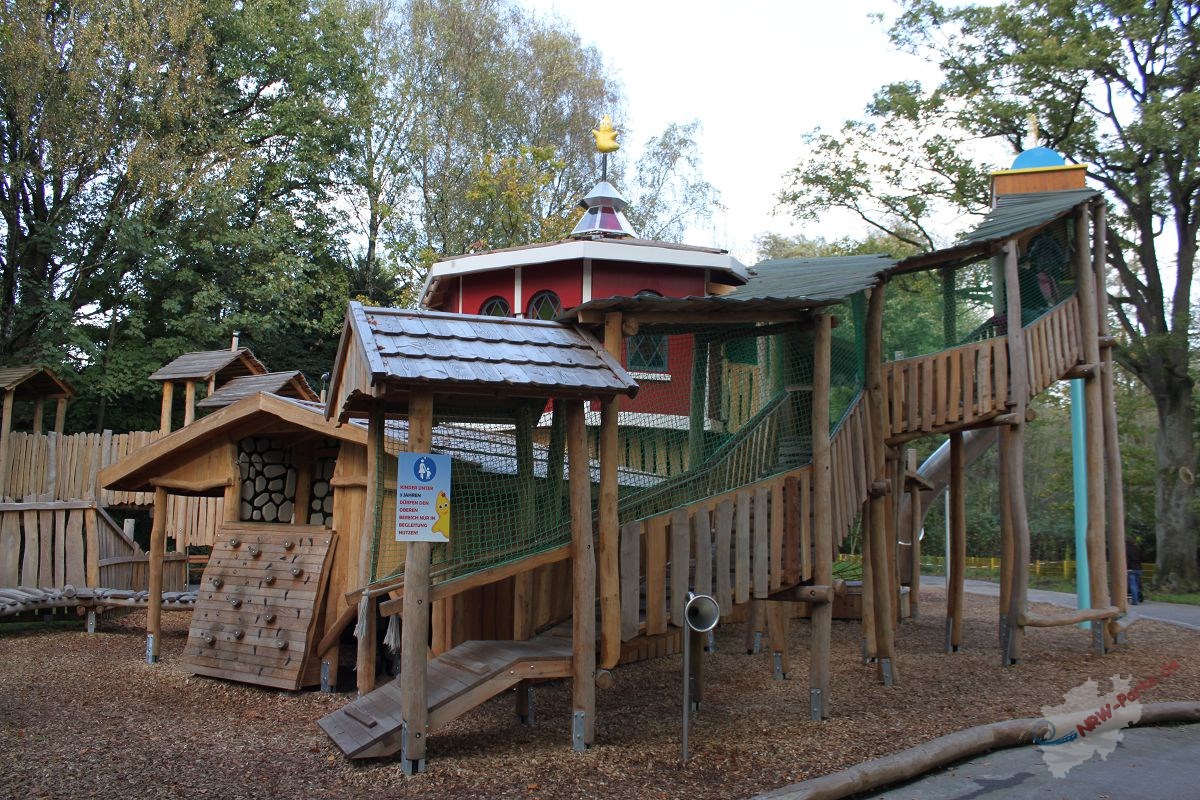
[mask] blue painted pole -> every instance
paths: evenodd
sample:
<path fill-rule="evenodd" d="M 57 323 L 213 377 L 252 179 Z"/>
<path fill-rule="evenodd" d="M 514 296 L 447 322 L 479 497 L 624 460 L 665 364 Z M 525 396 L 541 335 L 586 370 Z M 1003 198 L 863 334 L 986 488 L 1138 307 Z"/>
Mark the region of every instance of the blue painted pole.
<path fill-rule="evenodd" d="M 1088 517 L 1086 447 L 1086 414 L 1084 394 L 1084 383 L 1082 379 L 1072 379 L 1071 384 L 1071 429 L 1073 464 L 1075 548 L 1077 603 L 1079 609 L 1090 609 L 1090 586 L 1086 540 Z M 1090 623 L 1080 623 L 1081 628 L 1090 629 Z"/>

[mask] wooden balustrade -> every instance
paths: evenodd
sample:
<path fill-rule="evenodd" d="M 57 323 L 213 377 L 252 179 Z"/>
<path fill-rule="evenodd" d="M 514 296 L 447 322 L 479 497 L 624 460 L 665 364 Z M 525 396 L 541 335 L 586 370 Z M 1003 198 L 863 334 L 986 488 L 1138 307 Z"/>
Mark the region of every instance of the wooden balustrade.
<path fill-rule="evenodd" d="M 119 434 L 106 432 L 65 435 L 10 432 L 8 464 L 0 466 L 7 469 L 6 494 L 14 499 L 32 496 L 40 500 L 99 499 L 102 506 L 121 505 L 148 506 L 152 501 L 153 493 L 107 491 L 98 486 L 99 471 L 158 439 L 160 433 L 141 431 Z"/>
<path fill-rule="evenodd" d="M 1005 412 L 1009 404 L 1009 365 L 1008 336 L 987 339 L 929 355 L 886 363 L 883 368 L 885 426 L 888 438 L 908 439 L 920 435 L 964 428 Z M 1043 391 L 1066 374 L 1079 361 L 1080 347 L 1078 304 L 1076 298 L 1071 297 L 1026 327 L 1027 361 L 1030 378 L 1029 392 L 1031 397 Z"/>

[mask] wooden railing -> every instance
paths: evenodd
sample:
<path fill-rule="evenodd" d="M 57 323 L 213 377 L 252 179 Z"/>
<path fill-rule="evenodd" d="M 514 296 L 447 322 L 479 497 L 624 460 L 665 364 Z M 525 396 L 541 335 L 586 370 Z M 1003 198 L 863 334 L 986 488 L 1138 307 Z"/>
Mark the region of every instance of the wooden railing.
<path fill-rule="evenodd" d="M 147 556 L 93 500 L 0 503 L 0 588 L 83 586 L 141 590 L 147 588 L 146 564 Z M 185 579 L 186 555 L 169 553 L 164 573 L 164 588 L 174 591 L 182 590 Z"/>
<path fill-rule="evenodd" d="M 865 451 L 868 446 L 865 404 L 860 398 L 853 404 L 831 441 L 832 498 L 813 497 L 811 464 L 741 486 L 736 489 L 621 526 L 619 550 L 621 637 L 624 642 L 644 632 L 647 636 L 666 632 L 668 624 L 682 626 L 685 598 L 689 589 L 714 596 L 724 612 L 753 598 L 766 598 L 770 592 L 811 579 L 814 561 L 812 515 L 814 502 L 832 502 L 835 551 L 849 530 L 868 492 Z M 643 586 L 646 600 L 645 625 L 642 629 L 640 600 Z"/>
<path fill-rule="evenodd" d="M 1008 337 L 992 338 L 925 356 L 890 362 L 883 365 L 885 428 L 888 437 L 906 438 L 964 427 L 1004 412 L 1009 403 L 1009 362 Z M 1077 298 L 1071 297 L 1025 328 L 1031 397 L 1043 391 L 1060 378 L 1078 361 L 1080 350 L 1078 307 Z"/>

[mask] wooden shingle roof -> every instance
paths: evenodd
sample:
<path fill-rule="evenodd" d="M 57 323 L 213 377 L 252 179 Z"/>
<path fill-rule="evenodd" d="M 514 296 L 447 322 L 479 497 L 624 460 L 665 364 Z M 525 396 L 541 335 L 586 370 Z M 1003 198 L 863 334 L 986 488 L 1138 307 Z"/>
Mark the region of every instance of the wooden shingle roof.
<path fill-rule="evenodd" d="M 0 392 L 16 391 L 21 396 L 40 397 L 44 398 L 75 397 L 75 392 L 72 386 L 60 378 L 50 369 L 34 365 L 20 365 L 16 366 L 0 367 Z"/>
<path fill-rule="evenodd" d="M 163 382 L 170 381 L 206 381 L 216 376 L 218 384 L 246 375 L 260 375 L 266 373 L 267 369 L 253 354 L 249 348 L 242 347 L 235 350 L 230 349 L 187 353 L 181 355 L 159 369 L 150 376 L 151 380 Z"/>
<path fill-rule="evenodd" d="M 492 398 L 498 407 L 516 398 L 600 398 L 636 394 L 637 384 L 622 367 L 593 337 L 572 327 L 555 322 L 370 307 L 351 302 L 330 385 L 327 414 L 344 418 L 366 414 L 374 397 L 401 403 L 412 388 L 427 388 L 444 397 L 479 396 Z M 474 401 L 485 412 L 489 403 Z"/>
<path fill-rule="evenodd" d="M 220 408 L 231 404 L 245 397 L 261 392 L 303 400 L 315 401 L 319 399 L 301 371 L 274 372 L 240 377 L 226 383 L 205 399 L 197 403 L 198 408 Z"/>

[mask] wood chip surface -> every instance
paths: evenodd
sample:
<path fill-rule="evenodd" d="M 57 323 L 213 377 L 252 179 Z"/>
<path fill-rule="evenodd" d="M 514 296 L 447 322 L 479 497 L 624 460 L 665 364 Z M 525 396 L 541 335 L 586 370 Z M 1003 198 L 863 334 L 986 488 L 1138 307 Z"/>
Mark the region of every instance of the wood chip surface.
<path fill-rule="evenodd" d="M 858 623 L 834 622 L 831 719 L 821 724 L 808 721 L 808 622 L 792 621 L 790 680 L 773 681 L 771 654 L 746 655 L 741 624 L 717 628 L 718 653 L 706 657 L 706 699 L 690 730 L 692 761 L 680 766 L 680 655 L 616 669 L 614 688 L 598 691 L 597 742 L 585 755 L 570 750 L 570 681 L 544 683 L 535 690 L 536 725 L 526 729 L 516 722 L 513 697 L 502 695 L 431 735 L 428 772 L 408 779 L 395 761 L 348 762 L 317 727 L 316 720 L 350 700 L 350 695 L 283 692 L 191 676 L 179 666 L 187 628 L 187 614 L 164 615 L 163 662 L 155 667 L 144 664 L 144 611 L 103 620 L 98 635 L 58 628 L 9 633 L 0 625 L 0 796 L 47 798 L 121 797 L 308 798 L 740 798 L 877 757 L 974 724 L 1040 715 L 1041 706 L 1061 704 L 1065 692 L 1090 677 L 1106 692 L 1110 675 L 1148 677 L 1173 658 L 1180 668 L 1143 697 L 1148 702 L 1200 699 L 1200 632 L 1142 620 L 1131 628 L 1127 645 L 1104 658 L 1090 654 L 1090 634 L 1076 627 L 1028 630 L 1025 660 L 1014 668 L 1001 668 L 997 640 L 997 600 L 968 593 L 964 653 L 943 654 L 944 594 L 934 588 L 922 592 L 922 617 L 902 624 L 897 635 L 897 686 L 881 687 L 874 666 L 861 664 Z"/>

